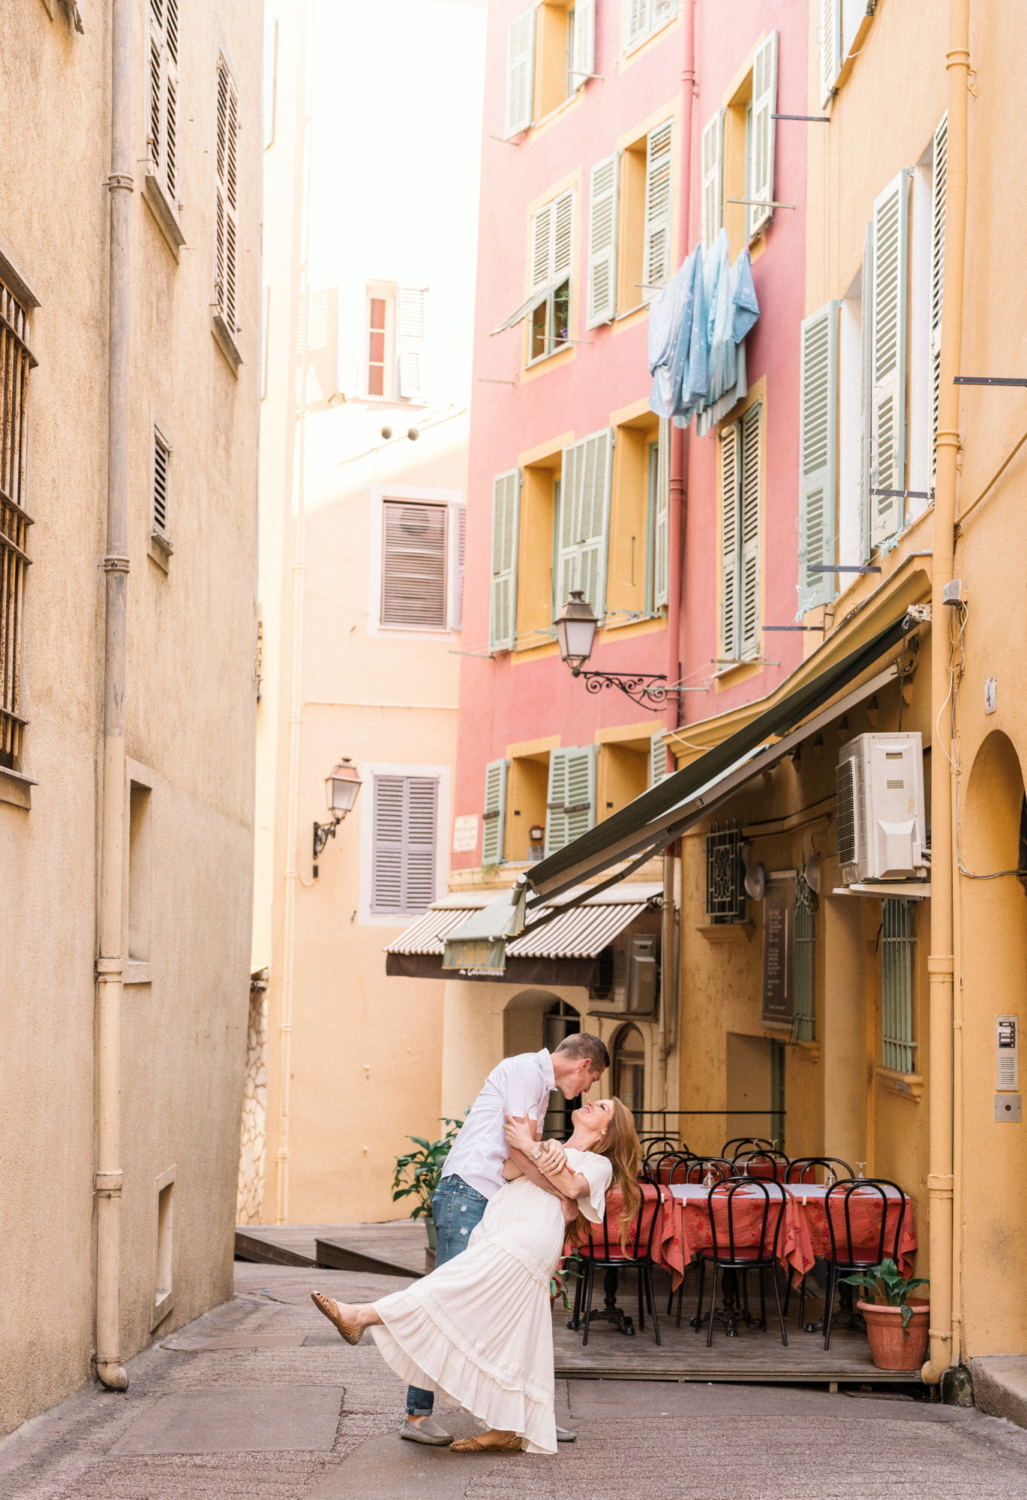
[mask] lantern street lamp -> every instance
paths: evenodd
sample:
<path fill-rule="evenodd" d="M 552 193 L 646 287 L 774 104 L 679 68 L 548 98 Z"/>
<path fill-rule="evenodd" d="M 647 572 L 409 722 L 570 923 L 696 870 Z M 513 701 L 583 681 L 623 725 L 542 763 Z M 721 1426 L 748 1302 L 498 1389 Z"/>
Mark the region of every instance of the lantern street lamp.
<path fill-rule="evenodd" d="M 569 598 L 555 619 L 555 627 L 561 658 L 570 668 L 573 676 L 585 678 L 587 692 L 594 694 L 601 692 L 603 688 L 616 687 L 634 702 L 655 712 L 664 704 L 668 692 L 665 674 L 626 673 L 582 671 L 583 664 L 590 658 L 598 622 L 581 589 L 570 590 Z"/>
<path fill-rule="evenodd" d="M 315 821 L 313 828 L 313 877 L 319 876 L 318 861 L 329 837 L 334 837 L 338 825 L 355 804 L 362 783 L 357 769 L 349 758 L 343 757 L 325 780 L 327 807 L 332 816 L 332 822 L 321 825 Z"/>

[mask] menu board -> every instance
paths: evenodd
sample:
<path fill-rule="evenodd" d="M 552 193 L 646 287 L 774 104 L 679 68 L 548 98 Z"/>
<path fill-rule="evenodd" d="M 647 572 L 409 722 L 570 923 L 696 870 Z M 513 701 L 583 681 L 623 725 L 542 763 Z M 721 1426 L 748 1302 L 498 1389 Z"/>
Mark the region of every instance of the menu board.
<path fill-rule="evenodd" d="M 790 875 L 768 877 L 763 906 L 762 1023 L 770 1027 L 791 1027 L 794 1015 L 794 979 L 795 877 Z"/>

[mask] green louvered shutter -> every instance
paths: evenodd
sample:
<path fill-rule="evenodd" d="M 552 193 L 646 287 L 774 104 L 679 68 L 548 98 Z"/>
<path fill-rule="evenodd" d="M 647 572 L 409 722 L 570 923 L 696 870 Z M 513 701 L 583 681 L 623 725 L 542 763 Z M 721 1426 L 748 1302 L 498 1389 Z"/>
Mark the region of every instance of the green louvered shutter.
<path fill-rule="evenodd" d="M 650 746 L 650 774 L 649 783 L 650 787 L 654 787 L 664 780 L 668 774 L 666 760 L 666 744 L 663 730 L 655 732 L 651 737 Z"/>
<path fill-rule="evenodd" d="M 507 765 L 506 758 L 489 763 L 486 768 L 485 793 L 485 804 L 483 814 L 483 831 L 482 860 L 484 865 L 499 864 L 503 859 Z"/>
<path fill-rule="evenodd" d="M 583 460 L 582 445 L 576 444 L 563 450 L 559 498 L 556 510 L 556 523 L 554 617 L 568 600 L 571 590 L 578 588 L 579 534 L 579 518 L 577 514 L 579 487 L 578 472 Z"/>
<path fill-rule="evenodd" d="M 722 508 L 721 535 L 721 612 L 722 656 L 727 662 L 738 659 L 740 642 L 739 623 L 739 580 L 740 576 L 739 529 L 740 424 L 735 422 L 721 432 L 720 441 Z"/>
<path fill-rule="evenodd" d="M 870 494 L 872 467 L 872 405 L 871 401 L 872 379 L 873 290 L 872 285 L 873 251 L 873 224 L 868 222 L 865 234 L 861 282 L 861 335 L 862 343 L 860 485 L 859 508 L 860 534 L 860 559 L 863 564 L 869 562 L 871 551 L 871 499 Z"/>
<path fill-rule="evenodd" d="M 935 132 L 933 160 L 932 206 L 930 340 L 931 373 L 930 444 L 930 474 L 933 487 L 936 473 L 936 444 L 940 395 L 941 349 L 941 333 L 943 298 L 947 166 L 947 113 Z"/>
<path fill-rule="evenodd" d="M 755 51 L 753 65 L 753 82 L 748 197 L 760 202 L 747 207 L 749 241 L 773 217 L 774 179 L 776 124 L 773 116 L 777 108 L 778 33 L 775 29 Z"/>
<path fill-rule="evenodd" d="M 801 338 L 800 413 L 799 612 L 830 602 L 835 592 L 834 573 L 807 573 L 808 564 L 834 563 L 835 533 L 837 302 L 832 301 L 802 323 Z"/>
<path fill-rule="evenodd" d="M 701 187 L 702 235 L 702 245 L 705 252 L 712 247 L 722 224 L 723 186 L 723 146 L 725 111 L 721 109 L 717 111 L 702 131 L 701 144 L 701 161 L 702 183 Z"/>
<path fill-rule="evenodd" d="M 592 329 L 613 319 L 616 309 L 617 197 L 618 185 L 618 154 L 615 153 L 592 166 L 589 215 L 588 305 L 588 328 Z"/>
<path fill-rule="evenodd" d="M 493 501 L 492 565 L 490 608 L 490 651 L 513 649 L 516 632 L 516 588 L 520 479 L 519 470 L 513 470 L 494 478 Z"/>
<path fill-rule="evenodd" d="M 744 414 L 741 423 L 741 479 L 740 528 L 741 532 L 740 623 L 740 655 L 745 658 L 759 656 L 760 640 L 760 580 L 759 576 L 761 501 L 761 404 L 757 403 Z"/>
<path fill-rule="evenodd" d="M 871 373 L 871 476 L 873 489 L 900 489 L 904 487 L 906 434 L 905 409 L 906 375 L 906 294 L 908 243 L 908 171 L 903 169 L 875 201 L 873 225 L 873 287 Z M 871 510 L 871 547 L 876 547 L 900 529 L 904 512 L 903 501 L 897 496 L 873 495 Z"/>
<path fill-rule="evenodd" d="M 669 479 L 671 432 L 672 426 L 670 418 L 660 418 L 654 503 L 653 534 L 653 581 L 652 598 L 653 606 L 656 610 L 668 607 L 669 587 Z"/>
<path fill-rule="evenodd" d="M 531 126 L 533 109 L 535 38 L 535 6 L 509 23 L 506 88 L 506 137 L 510 137 Z"/>
<path fill-rule="evenodd" d="M 595 793 L 595 746 L 555 749 L 550 752 L 545 851 L 547 857 L 588 831 L 594 825 Z"/>
<path fill-rule="evenodd" d="M 602 620 L 605 613 L 606 571 L 612 461 L 613 429 L 605 429 L 586 438 L 581 445 L 583 453 L 579 468 L 580 501 L 578 506 L 580 555 L 578 569 L 578 585 L 597 617 Z"/>

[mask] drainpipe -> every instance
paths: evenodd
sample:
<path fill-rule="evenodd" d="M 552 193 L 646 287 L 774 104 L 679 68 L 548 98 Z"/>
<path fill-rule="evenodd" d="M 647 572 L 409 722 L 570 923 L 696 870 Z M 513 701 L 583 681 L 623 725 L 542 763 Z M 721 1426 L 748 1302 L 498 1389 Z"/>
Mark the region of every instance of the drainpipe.
<path fill-rule="evenodd" d="M 950 688 L 948 617 L 941 592 L 953 573 L 959 410 L 959 392 L 953 381 L 961 364 L 968 155 L 969 0 L 949 0 L 948 127 L 944 286 L 936 473 L 932 599 L 932 873 L 930 977 L 930 1168 L 928 1178 L 931 1291 L 929 1356 L 921 1371 L 925 1383 L 936 1384 L 953 1360 L 953 970 L 953 891 L 952 746 L 947 704 Z"/>
<path fill-rule="evenodd" d="M 120 1362 L 120 1243 L 122 1178 L 120 1102 L 121 1082 L 121 1008 L 124 962 L 123 897 L 124 890 L 125 728 L 128 485 L 130 394 L 130 238 L 132 190 L 131 0 L 112 0 L 112 86 L 111 173 L 108 181 L 110 213 L 107 546 L 103 565 L 105 577 L 104 748 L 101 839 L 101 882 L 99 920 L 97 1067 L 98 1148 L 95 1187 L 97 1206 L 96 1296 L 96 1374 L 107 1388 L 122 1391 L 128 1388 L 128 1376 Z"/>

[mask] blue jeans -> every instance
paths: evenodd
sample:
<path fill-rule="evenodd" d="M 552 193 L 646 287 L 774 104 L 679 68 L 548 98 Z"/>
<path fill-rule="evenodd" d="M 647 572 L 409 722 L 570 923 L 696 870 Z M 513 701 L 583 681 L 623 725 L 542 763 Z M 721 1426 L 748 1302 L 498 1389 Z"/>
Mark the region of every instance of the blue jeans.
<path fill-rule="evenodd" d="M 481 1222 L 488 1200 L 454 1173 L 443 1178 L 432 1201 L 432 1215 L 437 1233 L 436 1266 L 440 1266 L 465 1249 L 473 1229 Z M 410 1385 L 407 1394 L 407 1414 L 413 1416 L 429 1415 L 433 1412 L 434 1393 Z"/>

